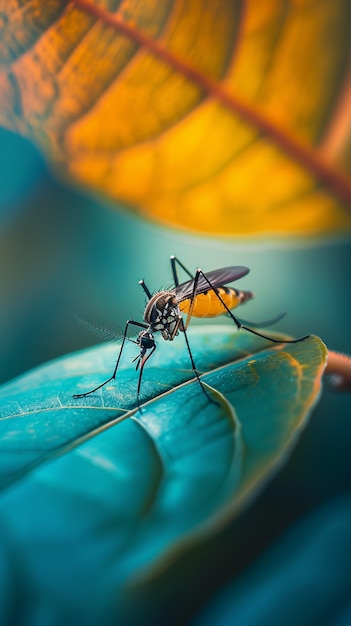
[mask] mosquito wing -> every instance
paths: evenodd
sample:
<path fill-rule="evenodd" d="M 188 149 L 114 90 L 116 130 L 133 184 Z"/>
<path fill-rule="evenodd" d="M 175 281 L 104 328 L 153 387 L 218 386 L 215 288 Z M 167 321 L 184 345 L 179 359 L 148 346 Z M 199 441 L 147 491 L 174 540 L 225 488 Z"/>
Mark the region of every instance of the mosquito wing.
<path fill-rule="evenodd" d="M 212 288 L 220 287 L 235 281 L 249 273 L 250 270 L 246 267 L 240 266 L 231 266 L 204 273 L 205 275 L 200 275 L 196 289 L 196 295 L 209 291 Z M 178 285 L 175 289 L 177 300 L 180 302 L 189 298 L 192 296 L 194 287 L 194 279 Z"/>

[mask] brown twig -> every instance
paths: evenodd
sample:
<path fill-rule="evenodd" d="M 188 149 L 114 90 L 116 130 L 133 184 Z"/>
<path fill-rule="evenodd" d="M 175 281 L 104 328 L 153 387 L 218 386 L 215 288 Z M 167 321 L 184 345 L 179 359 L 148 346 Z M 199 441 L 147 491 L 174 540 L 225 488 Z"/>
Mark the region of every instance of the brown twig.
<path fill-rule="evenodd" d="M 330 381 L 331 385 L 335 390 L 350 391 L 351 389 L 351 358 L 350 356 L 332 351 L 328 351 L 328 361 L 325 373 L 326 375 L 330 375 Z"/>

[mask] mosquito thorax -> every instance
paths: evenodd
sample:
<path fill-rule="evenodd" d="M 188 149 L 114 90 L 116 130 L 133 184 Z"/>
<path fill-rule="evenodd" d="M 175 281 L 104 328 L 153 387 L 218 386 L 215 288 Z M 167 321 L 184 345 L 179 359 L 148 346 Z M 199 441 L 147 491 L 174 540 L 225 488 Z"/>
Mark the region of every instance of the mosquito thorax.
<path fill-rule="evenodd" d="M 178 333 L 177 329 L 179 325 L 180 312 L 175 292 L 170 290 L 168 291 L 160 291 L 151 298 L 147 304 L 144 314 L 144 320 L 150 324 L 153 332 L 157 331 L 161 331 L 163 338 L 167 340 L 172 340 Z"/>
<path fill-rule="evenodd" d="M 152 297 L 147 304 L 144 313 L 144 320 L 149 324 L 153 325 L 165 320 L 167 324 L 168 317 L 173 315 L 175 310 L 177 317 L 179 314 L 179 309 L 176 297 L 175 292 L 171 291 L 161 291 L 152 296 Z"/>

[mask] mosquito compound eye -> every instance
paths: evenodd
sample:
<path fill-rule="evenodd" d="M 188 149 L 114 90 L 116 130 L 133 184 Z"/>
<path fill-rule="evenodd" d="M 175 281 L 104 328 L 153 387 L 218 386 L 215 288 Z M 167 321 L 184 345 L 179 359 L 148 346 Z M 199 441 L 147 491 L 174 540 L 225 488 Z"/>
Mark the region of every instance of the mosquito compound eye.
<path fill-rule="evenodd" d="M 153 336 L 148 334 L 144 334 L 140 339 L 140 343 L 141 347 L 146 349 L 150 349 L 155 346 L 155 342 Z"/>

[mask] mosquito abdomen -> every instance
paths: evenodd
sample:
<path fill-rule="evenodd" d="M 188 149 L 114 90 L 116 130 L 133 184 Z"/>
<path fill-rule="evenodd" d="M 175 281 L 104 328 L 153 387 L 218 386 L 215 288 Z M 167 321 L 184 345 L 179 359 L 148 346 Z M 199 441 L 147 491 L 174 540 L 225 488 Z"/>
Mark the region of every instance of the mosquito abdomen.
<path fill-rule="evenodd" d="M 192 315 L 196 317 L 216 317 L 228 313 L 225 307 L 222 303 L 219 298 L 220 297 L 228 308 L 230 310 L 234 309 L 241 304 L 254 297 L 253 296 L 252 292 L 239 290 L 228 287 L 218 287 L 216 292 L 212 289 L 202 294 L 197 295 L 194 299 L 194 305 L 192 311 Z M 186 314 L 189 310 L 191 302 L 190 298 L 179 303 L 180 311 Z"/>

